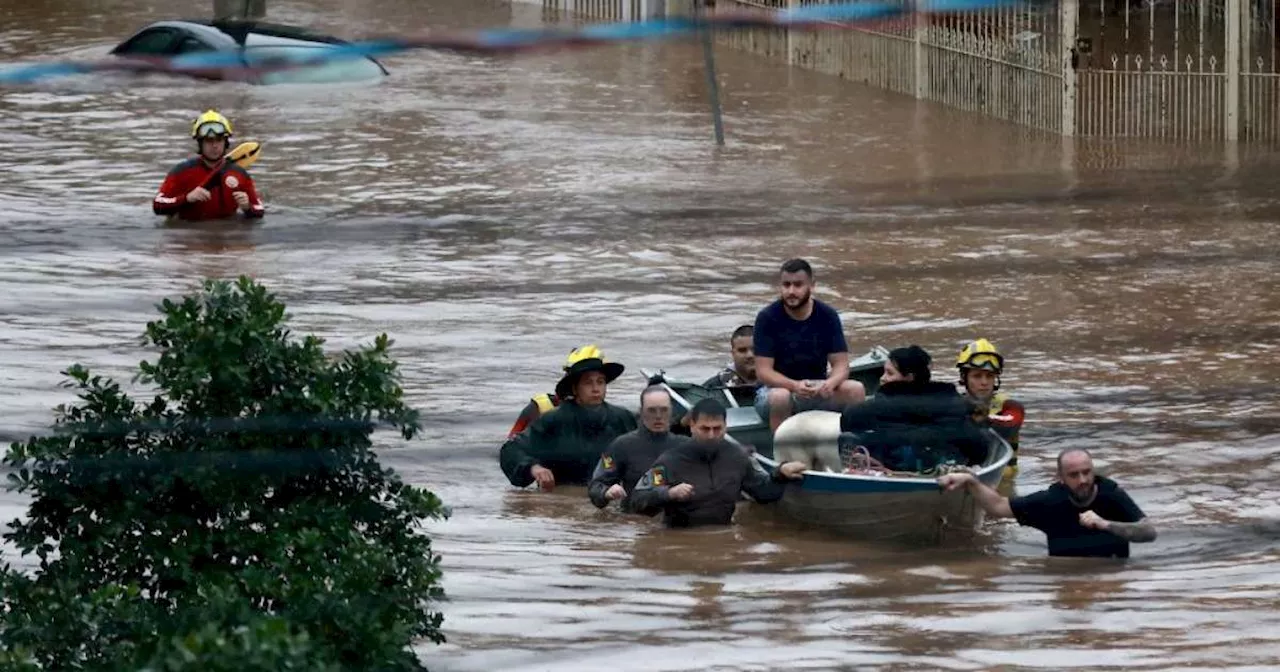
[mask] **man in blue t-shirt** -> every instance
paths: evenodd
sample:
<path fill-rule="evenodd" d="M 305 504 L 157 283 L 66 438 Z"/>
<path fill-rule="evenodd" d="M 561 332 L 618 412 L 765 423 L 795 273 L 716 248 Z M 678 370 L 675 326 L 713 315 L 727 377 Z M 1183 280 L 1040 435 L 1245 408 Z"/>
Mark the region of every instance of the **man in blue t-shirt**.
<path fill-rule="evenodd" d="M 1080 448 L 1068 448 L 1059 454 L 1057 462 L 1057 482 L 1044 491 L 1010 499 L 981 483 L 971 473 L 951 473 L 938 478 L 938 482 L 946 491 L 964 487 L 990 516 L 1016 519 L 1019 524 L 1038 529 L 1046 534 L 1050 556 L 1129 558 L 1129 542 L 1140 543 L 1155 541 L 1157 532 L 1140 508 L 1114 480 L 1095 475 L 1090 452 Z"/>
<path fill-rule="evenodd" d="M 758 387 L 754 406 L 763 418 L 767 418 L 772 432 L 792 413 L 818 409 L 837 411 L 865 400 L 865 389 L 861 383 L 849 380 L 849 354 L 841 320 L 836 310 L 812 297 L 813 272 L 809 263 L 801 258 L 785 261 L 780 270 L 780 298 L 758 312 L 754 326 L 753 344 Z"/>

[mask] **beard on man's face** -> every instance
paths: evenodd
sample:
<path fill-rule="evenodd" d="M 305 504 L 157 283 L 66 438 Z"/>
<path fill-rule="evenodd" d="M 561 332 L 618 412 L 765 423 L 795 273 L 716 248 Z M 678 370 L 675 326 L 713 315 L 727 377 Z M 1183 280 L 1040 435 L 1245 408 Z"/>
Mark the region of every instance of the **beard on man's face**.
<path fill-rule="evenodd" d="M 811 296 L 811 289 L 798 296 L 793 295 L 783 296 L 784 303 L 787 307 L 796 308 L 807 304 Z"/>

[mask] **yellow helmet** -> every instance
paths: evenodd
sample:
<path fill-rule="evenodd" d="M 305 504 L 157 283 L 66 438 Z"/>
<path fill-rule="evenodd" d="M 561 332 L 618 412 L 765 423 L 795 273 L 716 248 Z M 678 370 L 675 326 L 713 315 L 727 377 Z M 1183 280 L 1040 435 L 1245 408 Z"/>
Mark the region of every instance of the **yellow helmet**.
<path fill-rule="evenodd" d="M 570 352 L 565 361 L 563 368 L 566 372 L 575 364 L 582 361 L 590 359 L 598 359 L 605 362 L 604 356 L 601 350 L 594 344 L 579 347 Z"/>
<path fill-rule="evenodd" d="M 208 110 L 197 118 L 193 123 L 192 130 L 192 137 L 198 140 L 208 137 L 230 137 L 233 132 L 231 122 L 223 115 L 214 110 Z"/>
<path fill-rule="evenodd" d="M 564 374 L 555 389 L 556 395 L 562 399 L 571 396 L 573 392 L 573 385 L 581 374 L 593 370 L 601 371 L 605 374 L 606 384 L 616 379 L 624 372 L 625 368 L 622 364 L 606 360 L 602 351 L 595 344 L 581 346 L 571 351 L 566 359 L 564 367 Z"/>
<path fill-rule="evenodd" d="M 1004 360 L 995 345 L 985 338 L 981 338 L 968 344 L 962 349 L 957 358 L 957 367 L 962 371 L 969 369 L 984 369 L 992 371 L 998 375 L 1002 373 Z"/>

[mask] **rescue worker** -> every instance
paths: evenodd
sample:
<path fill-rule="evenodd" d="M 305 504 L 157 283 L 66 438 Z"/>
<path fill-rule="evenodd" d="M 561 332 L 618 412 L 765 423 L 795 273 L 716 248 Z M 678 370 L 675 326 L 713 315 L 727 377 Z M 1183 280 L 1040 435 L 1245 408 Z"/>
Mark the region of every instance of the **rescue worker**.
<path fill-rule="evenodd" d="M 1012 479 L 1018 472 L 1017 460 L 1020 432 L 1025 420 L 1025 410 L 1023 405 L 1000 391 L 1000 376 L 1003 371 L 1004 359 L 994 344 L 985 338 L 981 338 L 968 344 L 962 349 L 957 358 L 960 385 L 964 388 L 966 397 L 974 406 L 975 419 L 983 426 L 989 426 L 1013 448 L 1013 455 L 1003 473 L 1003 479 Z"/>
<path fill-rule="evenodd" d="M 560 397 L 553 393 L 544 392 L 533 396 L 520 413 L 508 434 L 508 440 L 521 432 L 541 416 L 558 406 L 560 402 Z M 596 345 L 587 345 L 575 349 L 569 353 L 562 368 L 562 375 L 577 361 L 591 357 L 603 357 Z"/>
<path fill-rule="evenodd" d="M 588 487 L 588 497 L 597 508 L 605 508 L 610 501 L 620 500 L 620 509 L 624 512 L 632 512 L 629 497 L 639 480 L 662 453 L 691 439 L 670 433 L 673 402 L 670 393 L 660 385 L 650 385 L 641 394 L 640 401 L 641 427 L 614 440 L 599 460 Z"/>
<path fill-rule="evenodd" d="M 876 395 L 870 400 L 845 410 L 840 417 L 841 443 L 861 445 L 866 448 L 869 455 L 887 468 L 896 471 L 927 472 L 949 461 L 970 466 L 980 464 L 987 458 L 988 445 L 973 417 L 971 403 L 958 393 L 953 384 L 931 381 L 931 356 L 922 347 L 912 345 L 891 350 Z"/>
<path fill-rule="evenodd" d="M 598 349 L 588 345 L 587 355 L 575 360 L 555 387 L 555 393 L 562 401 L 550 412 L 542 415 L 527 428 L 503 444 L 499 456 L 500 466 L 513 486 L 524 487 L 536 482 L 543 491 L 553 490 L 559 484 L 586 485 L 600 457 L 614 439 L 638 427 L 634 412 L 605 402 L 607 384 L 618 378 L 624 370 L 624 365 L 606 361 Z"/>
<path fill-rule="evenodd" d="M 664 523 L 669 527 L 686 527 L 730 524 L 740 495 L 744 492 L 758 503 L 771 503 L 783 498 L 786 481 L 802 479 L 805 465 L 799 461 L 780 464 L 772 473 L 766 473 L 741 449 L 725 440 L 726 407 L 716 399 L 708 398 L 697 402 L 690 411 L 693 440 L 665 451 L 639 481 L 630 496 L 634 512 L 651 516 L 663 511 Z"/>
<path fill-rule="evenodd" d="M 225 158 L 233 132 L 231 121 L 212 109 L 197 117 L 192 126 L 192 138 L 197 142 L 197 156 L 182 162 L 169 171 L 153 201 L 153 211 L 158 215 L 167 215 L 186 220 L 226 219 L 235 216 L 238 210 L 248 219 L 262 218 L 265 213 L 265 208 L 256 191 L 255 185 L 247 170 Z"/>
<path fill-rule="evenodd" d="M 1046 535 L 1049 555 L 1053 557 L 1106 557 L 1129 558 L 1131 543 L 1150 543 L 1158 536 L 1155 526 L 1121 486 L 1114 481 L 1095 473 L 1091 454 L 1083 448 L 1067 448 L 1058 453 L 1056 481 L 1045 490 L 1021 497 L 1007 497 L 981 483 L 972 473 L 950 473 L 936 480 L 945 492 L 965 488 L 988 515 L 997 518 L 1014 518 L 1020 525 L 1038 529 Z"/>

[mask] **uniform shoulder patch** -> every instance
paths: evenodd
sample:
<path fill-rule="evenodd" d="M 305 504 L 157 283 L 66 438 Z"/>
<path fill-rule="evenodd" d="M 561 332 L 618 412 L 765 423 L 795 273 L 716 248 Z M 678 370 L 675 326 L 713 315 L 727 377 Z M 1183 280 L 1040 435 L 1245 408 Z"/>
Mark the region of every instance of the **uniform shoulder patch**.
<path fill-rule="evenodd" d="M 650 481 L 655 487 L 666 485 L 668 481 L 665 467 L 661 465 L 654 465 L 649 472 Z"/>
<path fill-rule="evenodd" d="M 602 464 L 605 469 L 613 469 L 615 465 L 612 455 L 606 453 L 602 455 Z"/>

